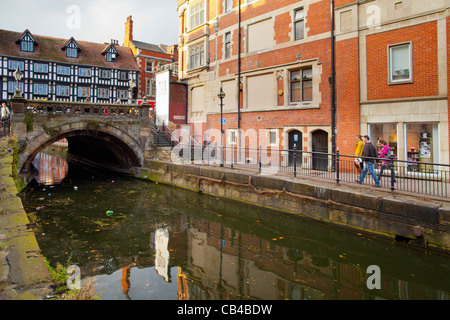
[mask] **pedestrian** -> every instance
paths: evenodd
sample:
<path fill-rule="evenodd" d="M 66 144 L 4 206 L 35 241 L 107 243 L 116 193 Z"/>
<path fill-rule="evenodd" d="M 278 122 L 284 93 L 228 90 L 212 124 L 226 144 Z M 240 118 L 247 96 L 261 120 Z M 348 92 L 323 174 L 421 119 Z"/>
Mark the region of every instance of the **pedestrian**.
<path fill-rule="evenodd" d="M 358 158 L 355 158 L 355 166 L 358 172 L 358 174 L 361 174 L 363 169 L 364 169 L 364 165 L 361 157 L 362 157 L 363 150 L 364 146 L 364 143 L 361 135 L 356 135 L 357 139 L 357 142 L 355 150 L 355 156 Z"/>
<path fill-rule="evenodd" d="M 379 151 L 379 158 L 383 160 L 382 161 L 380 171 L 378 177 L 378 178 L 381 182 L 381 179 L 383 172 L 385 168 L 391 168 L 391 176 L 394 169 L 392 165 L 391 166 L 391 161 L 389 158 L 392 151 L 392 150 L 385 140 L 380 140 L 382 147 Z M 394 174 L 394 183 L 395 181 L 395 172 Z"/>
<path fill-rule="evenodd" d="M 6 105 L 6 103 L 2 103 L 1 112 L 1 119 L 3 120 L 9 118 L 10 112 L 9 108 Z"/>
<path fill-rule="evenodd" d="M 377 158 L 377 152 L 375 147 L 370 140 L 369 136 L 365 135 L 363 138 L 364 143 L 365 143 L 362 156 L 364 157 L 365 165 L 365 166 L 360 176 L 356 181 L 360 184 L 362 184 L 367 173 L 370 172 L 370 173 L 375 181 L 376 187 L 380 187 L 381 185 L 375 172 L 373 167 L 375 160 L 374 158 Z"/>

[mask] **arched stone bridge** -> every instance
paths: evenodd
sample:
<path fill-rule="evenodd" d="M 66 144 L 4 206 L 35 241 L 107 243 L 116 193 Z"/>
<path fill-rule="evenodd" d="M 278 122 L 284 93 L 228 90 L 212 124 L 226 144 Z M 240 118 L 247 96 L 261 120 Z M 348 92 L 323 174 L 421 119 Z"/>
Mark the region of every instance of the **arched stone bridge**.
<path fill-rule="evenodd" d="M 141 105 L 127 104 L 107 104 L 13 99 L 11 101 L 13 111 L 12 126 L 13 133 L 18 137 L 19 157 L 18 172 L 25 175 L 29 172 L 31 162 L 40 151 L 61 139 L 66 138 L 69 142 L 69 152 L 81 158 L 103 163 L 105 167 L 114 168 L 123 172 L 134 174 L 135 169 L 143 166 L 145 158 L 151 155 L 154 149 L 153 144 L 152 122 L 150 116 L 150 105 L 145 102 Z"/>

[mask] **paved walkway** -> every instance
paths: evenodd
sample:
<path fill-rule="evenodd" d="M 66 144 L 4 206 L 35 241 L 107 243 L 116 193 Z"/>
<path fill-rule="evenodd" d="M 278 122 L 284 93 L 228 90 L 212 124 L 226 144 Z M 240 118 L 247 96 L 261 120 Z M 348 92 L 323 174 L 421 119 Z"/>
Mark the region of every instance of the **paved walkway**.
<path fill-rule="evenodd" d="M 2 138 L 0 141 L 0 300 L 41 300 L 47 295 L 53 293 L 49 287 L 52 283 L 37 242 L 32 229 L 28 228 L 29 221 L 22 204 L 21 200 L 17 195 L 17 189 L 11 175 L 12 167 L 12 151 L 8 144 L 8 138 Z"/>

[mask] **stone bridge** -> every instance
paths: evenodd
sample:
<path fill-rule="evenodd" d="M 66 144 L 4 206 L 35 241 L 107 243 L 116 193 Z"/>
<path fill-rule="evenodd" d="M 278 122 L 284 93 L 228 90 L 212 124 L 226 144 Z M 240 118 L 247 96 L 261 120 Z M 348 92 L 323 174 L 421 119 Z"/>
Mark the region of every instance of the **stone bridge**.
<path fill-rule="evenodd" d="M 78 158 L 101 164 L 106 167 L 130 174 L 135 174 L 136 169 L 142 167 L 146 158 L 152 155 L 154 148 L 150 105 L 145 102 L 141 105 L 129 104 L 102 104 L 94 103 L 29 100 L 12 98 L 11 102 L 13 113 L 11 126 L 14 134 L 18 137 L 19 158 L 18 173 L 26 176 L 30 171 L 30 165 L 35 156 L 42 150 L 61 139 L 66 138 L 69 143 L 69 153 L 74 155 Z"/>

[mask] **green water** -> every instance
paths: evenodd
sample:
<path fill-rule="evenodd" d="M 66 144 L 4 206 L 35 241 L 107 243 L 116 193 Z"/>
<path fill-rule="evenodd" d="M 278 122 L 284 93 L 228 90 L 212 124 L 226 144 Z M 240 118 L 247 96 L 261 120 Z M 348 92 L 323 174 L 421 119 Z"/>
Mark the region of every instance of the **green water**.
<path fill-rule="evenodd" d="M 147 300 L 204 299 L 208 300 L 247 299 L 279 300 L 292 299 L 322 300 L 415 299 L 448 300 L 450 296 L 450 256 L 411 247 L 398 242 L 381 240 L 362 234 L 343 230 L 291 216 L 149 182 L 76 170 L 72 167 L 67 178 L 59 185 L 49 186 L 35 185 L 30 187 L 23 196 L 24 205 L 28 213 L 35 212 L 39 227 L 35 232 L 43 254 L 54 267 L 58 262 L 80 266 L 83 279 L 95 277 L 97 294 L 104 300 Z M 368 289 L 367 279 L 373 274 L 367 270 L 370 265 L 378 265 L 380 273 L 379 289 Z"/>

